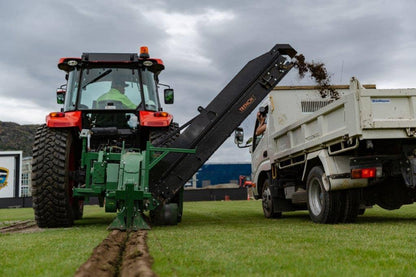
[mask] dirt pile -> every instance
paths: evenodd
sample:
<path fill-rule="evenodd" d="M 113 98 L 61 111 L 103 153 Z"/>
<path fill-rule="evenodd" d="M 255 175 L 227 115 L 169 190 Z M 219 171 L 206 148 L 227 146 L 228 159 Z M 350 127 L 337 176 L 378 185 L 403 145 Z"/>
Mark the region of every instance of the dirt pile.
<path fill-rule="evenodd" d="M 141 276 L 148 277 L 157 275 L 150 269 L 153 261 L 148 252 L 146 241 L 147 232 L 145 231 L 130 232 L 130 233 L 114 230 L 108 236 L 102 243 L 95 248 L 90 258 L 79 268 L 75 274 L 76 277 L 97 276 Z"/>
<path fill-rule="evenodd" d="M 312 79 L 316 81 L 319 87 L 319 91 L 323 99 L 324 98 L 339 99 L 339 93 L 335 89 L 331 87 L 330 82 L 330 76 L 329 76 L 325 66 L 323 63 L 316 63 L 312 61 L 311 63 L 305 61 L 305 58 L 303 54 L 295 55 L 294 62 L 294 67 L 298 69 L 298 71 L 300 78 L 304 78 L 306 73 L 310 73 Z"/>

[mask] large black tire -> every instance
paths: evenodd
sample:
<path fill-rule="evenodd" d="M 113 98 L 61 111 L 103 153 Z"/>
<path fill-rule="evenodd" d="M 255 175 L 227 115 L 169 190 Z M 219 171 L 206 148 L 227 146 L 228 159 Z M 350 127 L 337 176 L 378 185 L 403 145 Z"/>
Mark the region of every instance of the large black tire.
<path fill-rule="evenodd" d="M 313 222 L 326 224 L 337 223 L 340 216 L 341 207 L 340 196 L 340 191 L 325 191 L 323 184 L 322 177 L 324 173 L 322 167 L 316 165 L 310 172 L 307 179 L 307 204 L 309 212 L 310 217 Z"/>
<path fill-rule="evenodd" d="M 270 182 L 268 178 L 267 178 L 263 181 L 262 190 L 262 201 L 263 213 L 266 218 L 279 218 L 283 215 L 282 214 L 281 212 L 275 212 L 274 209 L 275 201 L 272 196 L 270 188 Z"/>
<path fill-rule="evenodd" d="M 169 147 L 172 143 L 179 135 L 180 134 L 179 127 L 178 123 L 172 122 L 168 127 L 160 128 L 152 128 L 150 131 L 149 135 L 149 139 L 153 146 L 162 147 Z"/>
<path fill-rule="evenodd" d="M 150 211 L 150 216 L 153 224 L 158 225 L 175 225 L 182 220 L 183 206 L 183 190 L 179 190 L 171 200 L 169 204 L 163 204 L 152 211 Z M 168 127 L 162 128 L 151 128 L 149 135 L 149 139 L 153 146 L 160 147 L 169 147 L 176 139 L 179 136 L 180 132 L 178 123 L 172 122 Z"/>
<path fill-rule="evenodd" d="M 83 200 L 72 197 L 72 189 L 74 185 L 73 174 L 71 174 L 76 167 L 77 160 L 76 155 L 75 141 L 70 130 L 62 129 L 52 129 L 44 125 L 37 130 L 33 150 L 32 175 L 32 195 L 36 221 L 39 227 L 46 227 L 50 228 L 57 227 L 65 227 L 72 226 L 74 219 L 78 219 L 82 217 L 83 207 Z"/>
<path fill-rule="evenodd" d="M 357 189 L 348 189 L 350 190 L 346 190 L 340 191 L 341 195 L 341 215 L 339 219 L 339 222 L 344 223 L 350 223 L 355 222 L 356 219 L 359 213 L 360 203 L 360 191 Z"/>
<path fill-rule="evenodd" d="M 150 212 L 150 215 L 152 223 L 157 226 L 170 225 L 177 225 L 178 221 L 178 215 L 179 213 L 178 208 L 179 208 L 177 203 L 171 203 L 167 204 L 162 204 L 159 206 L 154 210 Z"/>
<path fill-rule="evenodd" d="M 173 198 L 170 202 L 178 205 L 177 221 L 179 224 L 182 220 L 183 208 L 183 198 L 184 188 L 181 188 L 175 195 Z"/>

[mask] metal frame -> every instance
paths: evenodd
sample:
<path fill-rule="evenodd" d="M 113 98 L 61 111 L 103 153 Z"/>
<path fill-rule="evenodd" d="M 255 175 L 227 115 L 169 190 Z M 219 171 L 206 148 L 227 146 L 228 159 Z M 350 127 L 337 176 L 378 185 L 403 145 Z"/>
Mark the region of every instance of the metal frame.
<path fill-rule="evenodd" d="M 93 196 L 102 196 L 105 192 L 105 208 L 106 212 L 118 212 L 117 216 L 109 227 L 109 229 L 118 229 L 123 230 L 130 229 L 134 230 L 150 228 L 141 215 L 146 210 L 153 210 L 160 204 L 152 195 L 149 190 L 149 172 L 155 166 L 167 155 L 172 152 L 187 154 L 195 153 L 196 149 L 185 149 L 153 147 L 150 142 L 147 142 L 146 151 L 141 151 L 138 149 L 125 149 L 124 142 L 120 153 L 113 152 L 113 148 L 109 147 L 99 152 L 88 152 L 88 136 L 82 136 L 83 148 L 81 163 L 81 167 L 86 169 L 85 186 L 74 188 L 73 193 L 74 196 L 87 198 Z"/>

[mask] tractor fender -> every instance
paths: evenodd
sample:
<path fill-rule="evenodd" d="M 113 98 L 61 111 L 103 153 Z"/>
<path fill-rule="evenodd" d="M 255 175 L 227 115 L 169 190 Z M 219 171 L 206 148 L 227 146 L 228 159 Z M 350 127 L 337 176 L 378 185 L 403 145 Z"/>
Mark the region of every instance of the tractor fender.
<path fill-rule="evenodd" d="M 162 112 L 144 111 L 140 111 L 139 114 L 140 126 L 149 127 L 168 127 L 171 123 L 173 119 L 172 115 L 166 112 Z"/>
<path fill-rule="evenodd" d="M 80 131 L 82 128 L 82 115 L 81 111 L 74 111 L 72 112 L 58 112 L 50 113 L 50 114 L 46 116 L 46 125 L 50 128 L 60 128 L 77 127 Z"/>

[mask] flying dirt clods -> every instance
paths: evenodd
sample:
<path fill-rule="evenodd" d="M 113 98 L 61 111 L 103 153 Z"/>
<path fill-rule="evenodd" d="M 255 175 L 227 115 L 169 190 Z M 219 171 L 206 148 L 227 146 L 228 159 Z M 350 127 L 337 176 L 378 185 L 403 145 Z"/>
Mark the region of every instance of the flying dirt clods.
<path fill-rule="evenodd" d="M 330 77 L 323 63 L 316 63 L 312 61 L 311 63 L 305 62 L 305 58 L 303 54 L 295 55 L 294 62 L 294 67 L 298 69 L 298 71 L 300 78 L 304 78 L 306 73 L 309 72 L 311 75 L 311 79 L 314 79 L 317 83 L 319 87 L 319 91 L 323 99 L 328 97 L 335 100 L 340 98 L 339 94 L 330 84 Z"/>

